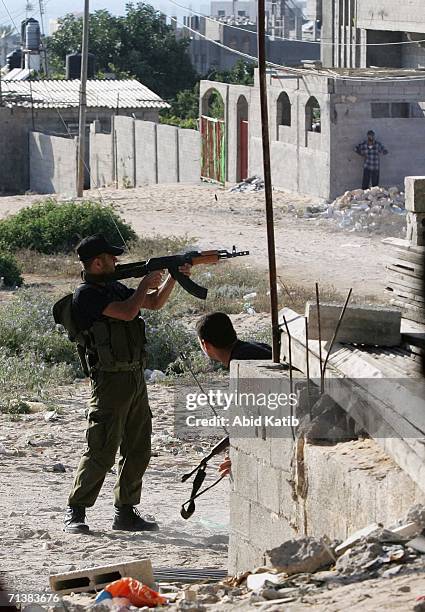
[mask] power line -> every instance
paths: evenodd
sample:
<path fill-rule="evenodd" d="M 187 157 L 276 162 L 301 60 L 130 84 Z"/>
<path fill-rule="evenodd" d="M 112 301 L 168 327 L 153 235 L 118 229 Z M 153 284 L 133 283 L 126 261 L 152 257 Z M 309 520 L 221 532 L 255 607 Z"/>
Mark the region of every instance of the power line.
<path fill-rule="evenodd" d="M 192 14 L 202 17 L 217 24 L 217 23 L 226 27 L 254 34 L 257 34 L 256 30 L 250 30 L 240 26 L 223 22 L 215 18 L 196 11 L 179 3 L 175 0 L 167 0 L 177 6 L 188 11 Z M 338 46 L 345 47 L 345 43 L 339 43 L 323 41 L 316 41 L 285 37 L 278 36 L 276 35 L 266 34 L 266 37 L 275 40 L 279 40 L 297 42 L 301 42 L 309 44 L 316 44 L 333 47 Z M 411 40 L 407 41 L 374 43 L 354 43 L 350 42 L 350 46 L 363 46 L 367 47 L 374 46 L 389 46 L 409 44 L 425 43 L 425 39 L 422 39 L 414 41 Z"/>
<path fill-rule="evenodd" d="M 324 76 L 338 80 L 360 82 L 372 82 L 370 80 L 382 82 L 401 82 L 424 81 L 425 75 L 411 76 L 401 76 L 397 77 L 385 76 L 381 77 L 372 75 L 367 77 L 344 75 L 339 74 L 329 69 L 320 70 L 320 69 L 315 70 L 307 68 L 302 69 L 293 67 L 286 66 L 267 61 L 267 66 L 274 68 L 280 71 L 284 71 L 295 76 L 302 77 L 307 75 L 316 76 Z M 176 17 L 163 13 L 167 17 L 176 23 L 205 40 L 241 57 L 253 62 L 257 63 L 257 57 L 248 54 L 228 46 L 220 42 L 210 38 L 204 35 L 190 27 L 181 23 Z"/>

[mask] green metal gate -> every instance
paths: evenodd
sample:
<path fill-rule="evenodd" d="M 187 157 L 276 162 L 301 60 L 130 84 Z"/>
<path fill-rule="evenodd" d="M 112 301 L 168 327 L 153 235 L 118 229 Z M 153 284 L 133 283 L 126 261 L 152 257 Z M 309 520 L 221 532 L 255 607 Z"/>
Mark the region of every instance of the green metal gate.
<path fill-rule="evenodd" d="M 226 152 L 225 125 L 224 121 L 205 116 L 201 116 L 200 125 L 202 144 L 202 158 L 201 177 L 208 180 L 212 180 L 224 184 L 226 179 Z"/>

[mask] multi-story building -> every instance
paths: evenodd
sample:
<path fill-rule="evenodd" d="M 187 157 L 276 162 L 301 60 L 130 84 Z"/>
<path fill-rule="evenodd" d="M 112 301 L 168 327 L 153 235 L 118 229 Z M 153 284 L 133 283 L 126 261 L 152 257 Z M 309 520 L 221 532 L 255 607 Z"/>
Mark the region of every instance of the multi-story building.
<path fill-rule="evenodd" d="M 321 3 L 322 25 L 322 60 L 325 67 L 349 67 L 425 68 L 425 0 L 410 0 L 406 2 L 394 0 L 313 0 Z"/>

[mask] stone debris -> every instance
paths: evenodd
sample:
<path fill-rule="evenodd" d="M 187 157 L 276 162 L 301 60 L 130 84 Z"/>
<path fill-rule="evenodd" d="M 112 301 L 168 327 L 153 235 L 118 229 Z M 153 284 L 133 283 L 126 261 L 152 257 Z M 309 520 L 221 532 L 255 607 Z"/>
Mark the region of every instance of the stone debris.
<path fill-rule="evenodd" d="M 237 184 L 228 189 L 228 192 L 231 193 L 240 192 L 238 193 L 247 192 L 251 192 L 260 191 L 264 189 L 264 180 L 257 176 L 252 177 L 248 178 Z"/>
<path fill-rule="evenodd" d="M 319 569 L 329 566 L 334 560 L 329 545 L 325 542 L 323 538 L 307 537 L 289 540 L 277 547 L 270 550 L 266 551 L 266 558 L 269 564 L 280 572 L 286 572 L 288 575 L 301 573 L 305 572 L 312 573 Z"/>
<path fill-rule="evenodd" d="M 153 370 L 148 380 L 149 383 L 156 383 L 164 381 L 166 377 L 165 373 L 159 370 Z"/>
<path fill-rule="evenodd" d="M 398 237 L 404 237 L 406 233 L 406 221 L 405 198 L 404 193 L 399 191 L 397 187 L 391 187 L 387 189 L 380 187 L 373 187 L 367 190 L 358 189 L 346 192 L 331 203 L 322 203 L 315 206 L 307 206 L 303 209 L 292 208 L 290 212 L 294 212 L 301 218 L 315 220 L 329 220 L 334 223 L 337 228 L 352 232 L 362 232 L 387 235 Z"/>

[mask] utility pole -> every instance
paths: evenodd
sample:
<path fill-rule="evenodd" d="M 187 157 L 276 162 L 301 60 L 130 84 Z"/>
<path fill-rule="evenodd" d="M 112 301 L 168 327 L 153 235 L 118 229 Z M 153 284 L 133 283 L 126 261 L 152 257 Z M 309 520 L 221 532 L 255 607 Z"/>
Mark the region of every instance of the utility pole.
<path fill-rule="evenodd" d="M 279 363 L 280 359 L 280 334 L 278 318 L 278 301 L 276 279 L 277 279 L 276 268 L 273 208 L 270 154 L 269 127 L 268 116 L 267 90 L 265 44 L 265 0 L 258 0 L 257 32 L 258 60 L 262 137 L 263 163 L 265 195 L 268 252 L 269 270 L 270 299 L 272 331 L 272 355 L 274 363 Z"/>
<path fill-rule="evenodd" d="M 84 187 L 85 163 L 85 144 L 86 122 L 87 95 L 86 91 L 87 81 L 88 55 L 89 21 L 89 0 L 84 0 L 83 29 L 81 63 L 80 90 L 79 103 L 79 124 L 78 143 L 77 166 L 77 196 L 82 198 Z"/>

